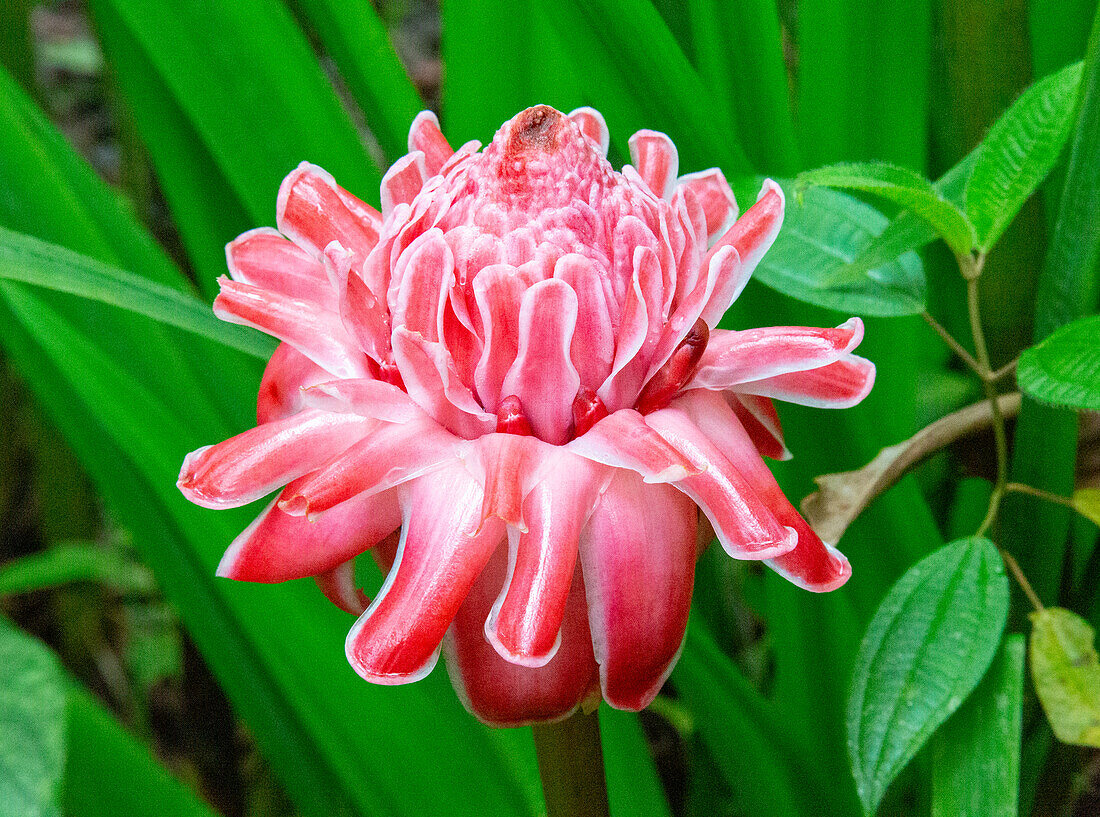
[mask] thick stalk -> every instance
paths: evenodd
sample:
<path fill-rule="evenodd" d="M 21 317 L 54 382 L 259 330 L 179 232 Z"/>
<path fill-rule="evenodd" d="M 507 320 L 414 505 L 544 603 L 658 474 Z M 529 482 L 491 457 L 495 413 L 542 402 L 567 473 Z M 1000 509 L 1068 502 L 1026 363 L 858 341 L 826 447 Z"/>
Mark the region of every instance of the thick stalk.
<path fill-rule="evenodd" d="M 595 711 L 590 714 L 579 711 L 560 722 L 534 725 L 533 730 L 540 775 L 544 792 L 548 817 L 609 817 L 609 808 L 598 719 Z"/>

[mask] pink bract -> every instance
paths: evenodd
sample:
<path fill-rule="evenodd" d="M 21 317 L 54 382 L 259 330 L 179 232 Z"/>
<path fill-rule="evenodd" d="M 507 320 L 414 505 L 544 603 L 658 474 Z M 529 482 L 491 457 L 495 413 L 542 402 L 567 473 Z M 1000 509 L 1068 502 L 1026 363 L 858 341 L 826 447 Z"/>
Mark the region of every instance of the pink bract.
<path fill-rule="evenodd" d="M 783 495 L 761 457 L 787 458 L 773 398 L 820 407 L 851 407 L 869 392 L 874 365 L 852 353 L 864 330 L 856 317 L 835 328 L 774 327 L 733 331 L 715 327 L 779 232 L 785 202 L 779 186 L 767 180 L 756 203 L 739 220 L 732 191 L 718 169 L 679 176 L 676 148 L 662 133 L 641 130 L 629 140 L 632 164 L 616 173 L 605 159 L 609 135 L 601 115 L 587 107 L 566 115 L 539 105 L 507 122 L 483 151 L 473 142 L 453 152 L 430 112 L 416 117 L 406 154 L 382 179 L 381 214 L 343 189 L 322 169 L 304 163 L 287 177 L 278 193 L 277 228 L 246 232 L 227 247 L 229 272 L 213 308 L 221 319 L 257 328 L 282 340 L 259 386 L 258 427 L 186 457 L 178 485 L 189 499 L 211 509 L 237 506 L 282 491 L 231 545 L 217 572 L 230 578 L 270 583 L 313 575 L 329 599 L 358 617 L 346 641 L 347 658 L 362 677 L 384 685 L 415 681 L 433 669 L 442 645 L 456 690 L 472 712 L 487 723 L 509 725 L 562 717 L 596 694 L 617 708 L 637 710 L 651 702 L 676 661 L 684 636 L 692 590 L 700 509 L 732 558 L 761 560 L 804 589 L 827 592 L 850 576 L 848 560 L 818 538 Z M 352 559 L 372 547 L 388 578 L 372 603 L 358 590 Z"/>

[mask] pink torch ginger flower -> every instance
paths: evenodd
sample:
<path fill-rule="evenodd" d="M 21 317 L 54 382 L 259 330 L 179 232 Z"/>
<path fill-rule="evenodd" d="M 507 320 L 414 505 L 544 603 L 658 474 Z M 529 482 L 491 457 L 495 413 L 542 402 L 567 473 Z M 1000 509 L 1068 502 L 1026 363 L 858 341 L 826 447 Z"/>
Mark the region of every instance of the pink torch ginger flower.
<path fill-rule="evenodd" d="M 652 700 L 676 662 L 689 614 L 700 509 L 732 558 L 760 560 L 809 591 L 834 590 L 851 575 L 847 559 L 819 539 L 783 495 L 761 457 L 787 458 L 772 398 L 821 407 L 851 407 L 870 391 L 875 367 L 852 353 L 864 330 L 856 317 L 836 328 L 777 327 L 731 331 L 714 328 L 778 233 L 785 205 L 780 187 L 767 180 L 757 202 L 739 220 L 731 189 L 718 169 L 678 177 L 676 147 L 661 133 L 640 130 L 630 141 L 631 165 L 616 173 L 605 159 L 609 135 L 601 115 L 585 107 L 567 115 L 539 105 L 507 122 L 483 151 L 473 142 L 453 152 L 430 112 L 416 117 L 406 154 L 384 175 L 381 214 L 343 189 L 323 170 L 305 163 L 287 176 L 278 195 L 276 230 L 250 230 L 227 246 L 229 272 L 213 309 L 224 320 L 255 327 L 282 340 L 259 386 L 258 427 L 186 457 L 178 485 L 191 501 L 213 509 L 245 505 L 281 487 L 279 495 L 230 546 L 217 572 L 231 578 L 268 583 L 313 576 L 329 599 L 358 617 L 345 643 L 348 660 L 361 677 L 384 685 L 415 681 L 432 670 L 442 646 L 456 691 L 471 711 L 488 724 L 510 725 L 562 717 L 597 694 L 614 707 L 639 710 Z M 389 575 L 372 603 L 357 589 L 352 559 L 369 548 Z"/>

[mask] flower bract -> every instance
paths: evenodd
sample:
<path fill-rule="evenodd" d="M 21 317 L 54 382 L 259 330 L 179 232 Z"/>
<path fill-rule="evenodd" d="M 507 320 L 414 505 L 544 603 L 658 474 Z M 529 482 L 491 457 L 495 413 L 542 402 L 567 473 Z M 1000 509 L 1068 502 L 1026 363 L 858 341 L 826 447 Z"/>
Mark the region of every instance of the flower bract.
<path fill-rule="evenodd" d="M 187 455 L 178 484 L 188 499 L 210 508 L 234 507 L 279 493 L 227 550 L 218 574 L 261 583 L 313 577 L 334 603 L 358 616 L 345 642 L 348 659 L 360 676 L 383 685 L 415 681 L 430 672 L 442 650 L 459 697 L 483 721 L 504 726 L 558 718 L 598 696 L 617 708 L 636 710 L 649 704 L 670 672 L 683 641 L 691 597 L 701 511 L 730 557 L 761 561 L 806 590 L 831 591 L 851 575 L 848 560 L 817 536 L 783 495 L 762 457 L 788 457 L 773 399 L 835 409 L 856 404 L 869 392 L 874 365 L 852 353 L 864 331 L 856 317 L 835 328 L 774 327 L 731 330 L 716 326 L 780 231 L 784 208 L 783 191 L 770 180 L 742 217 L 719 169 L 679 175 L 676 148 L 665 134 L 641 130 L 629 140 L 631 164 L 616 172 L 607 161 L 608 133 L 601 115 L 588 107 L 566 114 L 538 105 L 507 122 L 483 151 L 476 142 L 452 150 L 432 113 L 422 113 L 411 126 L 408 154 L 393 164 L 381 183 L 381 213 L 343 189 L 323 169 L 304 163 L 284 180 L 277 201 L 277 229 L 250 230 L 227 246 L 229 273 L 213 306 L 220 318 L 259 329 L 281 340 L 260 384 L 256 428 Z M 353 559 L 371 549 L 387 577 L 372 601 L 358 589 Z"/>

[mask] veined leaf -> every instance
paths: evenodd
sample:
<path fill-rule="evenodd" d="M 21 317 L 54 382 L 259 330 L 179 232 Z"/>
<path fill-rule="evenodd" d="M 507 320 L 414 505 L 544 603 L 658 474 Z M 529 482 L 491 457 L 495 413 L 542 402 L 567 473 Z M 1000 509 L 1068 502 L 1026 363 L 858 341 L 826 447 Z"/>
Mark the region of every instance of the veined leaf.
<path fill-rule="evenodd" d="M 1029 614 L 1033 624 L 1030 642 L 1030 665 L 1035 688 L 1054 733 L 1062 742 L 1100 748 L 1100 664 L 1095 645 L 1095 631 L 1085 620 L 1071 611 L 1060 608 L 1047 608 Z"/>
<path fill-rule="evenodd" d="M 1021 390 L 1032 397 L 1045 402 L 1077 409 L 1100 410 L 1100 316 L 1091 316 L 1074 321 L 1060 328 L 1039 344 L 1025 351 L 1021 356 L 1017 378 Z"/>
<path fill-rule="evenodd" d="M 914 565 L 890 591 L 873 617 L 859 650 L 848 708 L 848 750 L 858 792 L 866 814 L 873 815 L 889 785 L 945 719 L 958 708 L 981 679 L 996 651 L 1008 612 L 1009 590 L 1001 559 L 994 545 L 987 539 L 974 537 L 950 543 Z"/>
<path fill-rule="evenodd" d="M 206 305 L 193 296 L 142 277 L 118 270 L 75 252 L 0 227 L 0 279 L 17 281 L 122 308 L 159 322 L 170 325 L 264 360 L 270 357 L 275 347 L 270 338 L 217 319 Z"/>
<path fill-rule="evenodd" d="M 947 199 L 924 177 L 908 169 L 884 163 L 844 163 L 819 168 L 800 174 L 795 181 L 796 196 L 804 188 L 810 186 L 823 186 L 869 192 L 900 205 L 925 221 L 944 239 L 956 254 L 970 253 L 974 243 L 974 229 L 964 213 L 953 203 Z"/>
<path fill-rule="evenodd" d="M 1082 63 L 1076 63 L 1036 83 L 1023 94 L 994 125 L 979 147 L 974 168 L 967 186 L 965 209 L 974 225 L 979 247 L 986 252 L 995 244 L 1022 206 L 1046 176 L 1057 159 L 1072 127 L 1074 107 L 1082 74 Z"/>
<path fill-rule="evenodd" d="M 765 284 L 793 298 L 840 311 L 871 316 L 894 316 L 918 314 L 925 309 L 925 283 L 921 262 L 915 253 L 907 253 L 872 270 L 857 280 L 834 283 L 836 273 L 854 260 L 887 225 L 887 219 L 873 208 L 845 194 L 822 188 L 807 190 L 801 203 L 788 199 L 784 224 L 775 243 L 759 264 L 755 276 Z"/>
<path fill-rule="evenodd" d="M 1020 779 L 1022 708 L 1026 646 L 1023 635 L 1015 634 L 1008 636 L 985 677 L 966 702 L 941 728 L 934 739 L 932 781 L 932 817 L 1017 817 Z"/>
<path fill-rule="evenodd" d="M 884 230 L 864 247 L 855 260 L 837 273 L 837 283 L 859 280 L 870 270 L 889 262 L 912 250 L 918 250 L 936 239 L 937 233 L 930 223 L 910 211 L 903 211 L 894 218 Z M 948 201 L 958 206 L 962 205 L 965 194 L 965 188 L 978 153 L 976 148 L 932 185 L 934 189 Z"/>
<path fill-rule="evenodd" d="M 0 802 L 6 817 L 52 817 L 60 814 L 59 791 L 64 765 L 65 719 L 65 677 L 59 662 L 51 651 L 35 639 L 22 632 L 5 618 L 0 617 Z"/>

